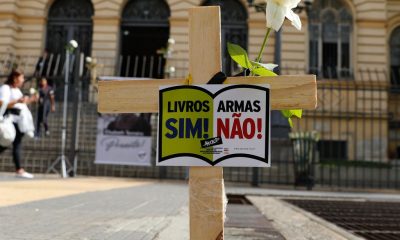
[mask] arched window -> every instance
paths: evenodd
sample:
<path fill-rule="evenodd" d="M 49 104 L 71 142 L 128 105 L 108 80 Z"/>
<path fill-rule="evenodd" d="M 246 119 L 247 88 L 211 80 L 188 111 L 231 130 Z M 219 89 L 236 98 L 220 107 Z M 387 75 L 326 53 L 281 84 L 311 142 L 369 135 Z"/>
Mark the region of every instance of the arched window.
<path fill-rule="evenodd" d="M 309 68 L 310 72 L 324 78 L 348 78 L 352 77 L 351 55 L 351 35 L 353 18 L 346 4 L 341 0 L 323 0 L 319 1 L 315 1 L 311 13 L 310 11 L 309 28 L 309 34 L 310 38 L 309 49 Z"/>
<path fill-rule="evenodd" d="M 246 10 L 244 6 L 237 0 L 207 0 L 201 5 L 206 6 L 221 6 L 221 25 L 222 57 L 223 70 L 228 76 L 235 71 L 237 67 L 230 59 L 227 49 L 226 44 L 228 42 L 234 43 L 239 45 L 245 49 L 247 49 L 248 39 L 248 28 L 247 23 L 248 15 Z"/>
<path fill-rule="evenodd" d="M 400 27 L 397 27 L 393 32 L 390 39 L 390 44 L 391 64 L 391 79 L 392 87 L 395 88 L 399 89 L 400 87 Z"/>
<path fill-rule="evenodd" d="M 92 17 L 94 13 L 93 5 L 90 0 L 56 0 L 50 8 L 48 16 L 47 33 L 46 47 L 49 52 L 55 54 L 64 53 L 66 44 L 71 40 L 74 39 L 79 43 L 81 51 L 83 51 L 86 55 L 90 55 L 91 51 L 93 26 L 92 25 Z"/>
<path fill-rule="evenodd" d="M 168 4 L 163 0 L 130 0 L 123 9 L 121 27 L 121 40 L 120 63 L 119 75 L 123 76 L 144 77 L 163 78 L 165 61 L 162 55 L 157 51 L 167 46 L 169 35 L 169 24 L 170 10 Z"/>

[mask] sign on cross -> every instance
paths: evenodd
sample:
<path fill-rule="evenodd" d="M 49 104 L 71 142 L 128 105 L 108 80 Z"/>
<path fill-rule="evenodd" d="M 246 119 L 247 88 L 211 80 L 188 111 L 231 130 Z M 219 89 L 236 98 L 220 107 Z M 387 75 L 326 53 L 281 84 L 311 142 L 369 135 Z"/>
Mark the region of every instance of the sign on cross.
<path fill-rule="evenodd" d="M 206 240 L 223 239 L 224 209 L 224 192 L 223 171 L 222 167 L 191 167 L 189 179 L 190 209 L 190 240 Z M 192 84 L 206 84 L 217 72 L 221 71 L 221 45 L 220 12 L 219 7 L 197 7 L 189 10 L 189 71 L 192 77 Z M 106 113 L 158 112 L 158 96 L 160 86 L 169 85 L 182 85 L 187 84 L 185 79 L 156 79 L 148 80 L 99 81 L 99 112 Z M 299 76 L 253 77 L 230 77 L 223 83 L 230 84 L 269 84 L 271 89 L 271 106 L 272 110 L 295 109 L 316 109 L 316 78 L 312 75 Z"/>

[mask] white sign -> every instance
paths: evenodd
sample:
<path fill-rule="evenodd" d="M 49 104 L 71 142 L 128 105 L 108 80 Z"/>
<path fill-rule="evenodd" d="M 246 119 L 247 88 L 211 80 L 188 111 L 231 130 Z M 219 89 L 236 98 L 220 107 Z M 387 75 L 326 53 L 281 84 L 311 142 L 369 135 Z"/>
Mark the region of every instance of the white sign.
<path fill-rule="evenodd" d="M 151 135 L 151 131 L 150 114 L 121 114 L 115 115 L 103 115 L 98 118 L 98 124 L 96 146 L 96 158 L 95 163 L 100 164 L 126 165 L 147 166 L 151 166 L 151 145 L 152 140 Z"/>
<path fill-rule="evenodd" d="M 159 120 L 157 165 L 168 166 L 221 166 L 244 167 L 270 167 L 270 102 L 269 85 L 227 85 L 174 86 L 161 87 L 159 97 Z"/>

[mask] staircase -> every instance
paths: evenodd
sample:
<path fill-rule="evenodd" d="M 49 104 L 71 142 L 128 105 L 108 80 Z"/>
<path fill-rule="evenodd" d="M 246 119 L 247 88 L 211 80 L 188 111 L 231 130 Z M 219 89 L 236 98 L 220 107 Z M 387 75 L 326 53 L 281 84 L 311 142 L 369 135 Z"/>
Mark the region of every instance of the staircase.
<path fill-rule="evenodd" d="M 179 179 L 186 179 L 188 176 L 188 167 L 155 167 L 156 140 L 157 132 L 157 120 L 156 115 L 153 115 L 152 122 L 153 129 L 152 133 L 153 139 L 153 167 L 144 167 L 94 164 L 96 142 L 98 113 L 97 112 L 97 104 L 85 102 L 82 103 L 79 133 L 78 165 L 77 172 L 78 175 L 104 176 L 125 177 L 156 178 Z M 62 103 L 56 103 L 56 113 L 50 113 L 48 121 L 49 122 L 50 136 L 44 136 L 44 130 L 42 126 L 42 136 L 38 141 L 25 136 L 23 142 L 23 166 L 27 171 L 35 173 L 45 173 L 50 165 L 60 156 L 61 148 L 61 136 L 62 130 L 63 108 Z M 259 168 L 259 179 L 260 183 L 286 184 L 292 182 L 293 170 L 292 164 L 287 160 L 291 158 L 291 149 L 289 143 L 273 142 L 274 150 L 271 155 L 272 161 L 272 168 Z M 226 181 L 248 183 L 252 182 L 253 172 L 253 168 L 224 168 L 224 174 Z M 15 171 L 10 148 L 0 155 L 0 171 Z M 73 128 L 73 122 L 72 103 L 69 103 L 68 109 L 67 128 L 66 154 L 67 158 L 71 147 L 71 136 Z M 32 106 L 31 110 L 35 120 L 36 118 L 36 106 Z M 60 169 L 60 165 L 55 168 Z"/>

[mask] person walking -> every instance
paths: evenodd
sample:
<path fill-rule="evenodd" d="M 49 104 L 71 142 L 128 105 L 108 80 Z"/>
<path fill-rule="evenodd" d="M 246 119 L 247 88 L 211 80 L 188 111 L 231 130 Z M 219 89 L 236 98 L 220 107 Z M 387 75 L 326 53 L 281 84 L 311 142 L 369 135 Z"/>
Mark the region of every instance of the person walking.
<path fill-rule="evenodd" d="M 31 178 L 35 177 L 30 173 L 26 172 L 22 166 L 22 141 L 24 134 L 20 130 L 17 123 L 18 119 L 19 109 L 13 107 L 19 103 L 25 104 L 29 104 L 37 101 L 37 97 L 35 96 L 28 97 L 23 95 L 20 89 L 23 85 L 24 81 L 24 74 L 20 71 L 14 69 L 8 77 L 6 81 L 0 88 L 0 104 L 7 103 L 7 109 L 6 114 L 11 114 L 13 117 L 13 122 L 16 132 L 16 136 L 12 144 L 12 150 L 13 160 L 15 165 L 16 171 L 16 176 L 24 178 Z M 0 146 L 0 153 L 4 152 L 8 148 L 6 147 Z"/>
<path fill-rule="evenodd" d="M 48 85 L 48 82 L 46 78 L 41 78 L 39 85 L 39 91 L 38 89 L 39 98 L 39 102 L 37 119 L 36 130 L 36 137 L 38 138 L 40 137 L 40 133 L 41 125 L 43 124 L 45 131 L 45 135 L 49 137 L 50 133 L 48 125 L 48 116 L 50 111 L 55 113 L 55 102 L 54 91 L 52 87 Z"/>

